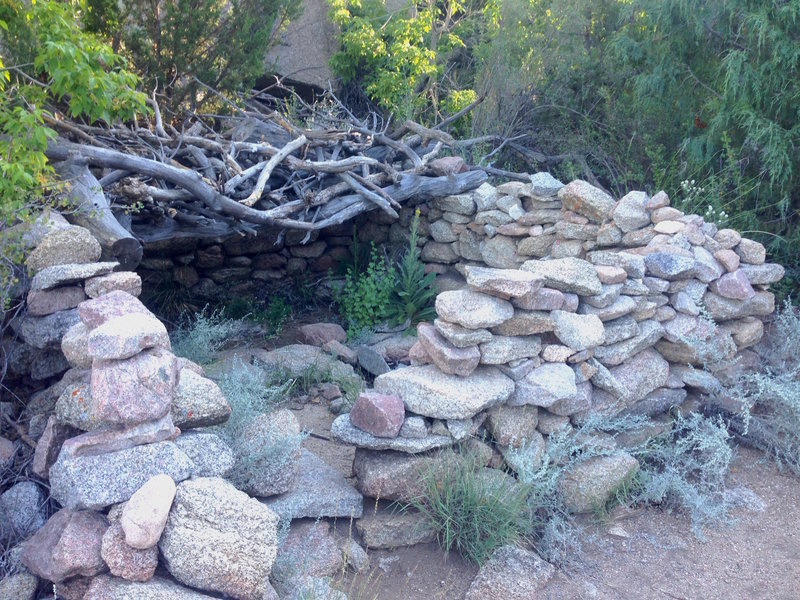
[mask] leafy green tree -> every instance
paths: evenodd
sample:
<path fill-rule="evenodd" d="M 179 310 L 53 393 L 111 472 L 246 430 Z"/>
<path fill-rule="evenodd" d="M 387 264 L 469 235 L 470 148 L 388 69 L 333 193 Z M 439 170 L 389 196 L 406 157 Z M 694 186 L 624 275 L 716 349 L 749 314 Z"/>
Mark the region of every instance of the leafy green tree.
<path fill-rule="evenodd" d="M 299 0 L 174 0 L 87 0 L 92 10 L 84 14 L 87 25 L 109 37 L 114 45 L 128 56 L 150 90 L 157 89 L 166 96 L 168 107 L 176 109 L 185 103 L 194 108 L 209 97 L 207 89 L 196 82 L 195 78 L 220 92 L 247 91 L 259 76 L 264 75 L 267 50 L 276 42 L 280 30 L 301 10 Z"/>
<path fill-rule="evenodd" d="M 146 113 L 145 96 L 136 90 L 138 80 L 106 44 L 81 29 L 75 17 L 85 7 L 77 0 L 66 1 L 40 0 L 29 4 L 8 0 L 0 0 L 0 235 L 0 288 L 3 304 L 7 304 L 10 286 L 13 282 L 13 265 L 20 261 L 22 248 L 11 225 L 29 220 L 34 212 L 49 201 L 47 193 L 58 185 L 45 154 L 48 141 L 56 137 L 53 127 L 63 117 L 110 123 L 118 119 L 131 119 L 138 113 Z"/>

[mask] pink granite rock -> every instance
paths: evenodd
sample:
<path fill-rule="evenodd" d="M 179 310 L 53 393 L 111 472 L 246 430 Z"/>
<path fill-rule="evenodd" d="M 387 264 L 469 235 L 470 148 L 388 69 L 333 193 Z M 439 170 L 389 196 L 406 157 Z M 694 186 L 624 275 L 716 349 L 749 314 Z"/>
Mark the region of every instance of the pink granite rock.
<path fill-rule="evenodd" d="M 545 311 L 562 309 L 565 301 L 565 297 L 563 292 L 550 288 L 541 288 L 541 289 L 521 297 L 512 300 L 512 304 L 518 308 L 526 310 L 540 310 Z"/>
<path fill-rule="evenodd" d="M 110 427 L 105 427 L 97 429 L 71 437 L 63 442 L 60 453 L 70 457 L 95 456 L 127 449 L 136 446 L 174 439 L 180 434 L 180 430 L 174 426 L 171 415 L 168 414 L 158 420 L 131 426 L 122 429 Z"/>
<path fill-rule="evenodd" d="M 48 419 L 43 433 L 38 440 L 35 451 L 32 466 L 33 473 L 46 480 L 49 476 L 49 470 L 56 460 L 64 442 L 68 439 L 78 435 L 79 431 L 69 425 L 61 424 L 53 414 Z"/>
<path fill-rule="evenodd" d="M 0 469 L 4 469 L 7 464 L 12 460 L 16 452 L 16 445 L 11 441 L 3 437 L 0 437 Z"/>
<path fill-rule="evenodd" d="M 418 342 L 418 341 L 409 349 L 409 359 L 412 365 L 424 365 L 428 364 L 432 361 L 423 346 Z"/>
<path fill-rule="evenodd" d="M 133 296 L 137 297 L 141 294 L 142 286 L 142 282 L 140 277 L 137 273 L 130 271 L 121 271 L 87 279 L 83 287 L 88 298 L 96 298 L 113 291 L 123 291 L 128 293 Z"/>
<path fill-rule="evenodd" d="M 80 286 L 65 286 L 47 290 L 32 290 L 28 293 L 27 300 L 27 304 L 28 314 L 35 316 L 45 316 L 63 310 L 67 310 L 75 307 L 86 299 L 86 295 Z"/>
<path fill-rule="evenodd" d="M 176 492 L 175 482 L 168 475 L 160 474 L 151 478 L 135 492 L 124 506 L 120 520 L 126 543 L 136 549 L 145 549 L 155 546 L 159 541 L 168 517 Z"/>
<path fill-rule="evenodd" d="M 358 397 L 350 413 L 350 421 L 352 425 L 377 437 L 396 438 L 404 421 L 405 410 L 403 402 L 398 396 L 373 392 L 362 392 Z"/>
<path fill-rule="evenodd" d="M 150 580 L 153 576 L 158 563 L 158 548 L 154 546 L 144 549 L 137 549 L 126 543 L 124 531 L 120 523 L 114 523 L 107 530 L 102 539 L 101 554 L 111 573 L 126 580 L 142 582 Z"/>
<path fill-rule="evenodd" d="M 322 345 L 322 349 L 342 361 L 348 364 L 355 365 L 357 362 L 357 353 L 342 343 L 336 340 L 330 340 Z"/>
<path fill-rule="evenodd" d="M 101 555 L 102 538 L 108 526 L 106 518 L 99 513 L 90 511 L 74 511 L 67 509 L 62 509 L 52 516 L 42 528 L 22 545 L 21 561 L 32 573 L 46 580 L 58 583 L 77 575 L 92 576 L 105 572 L 106 566 Z"/>
<path fill-rule="evenodd" d="M 88 334 L 87 345 L 88 353 L 95 359 L 122 359 L 129 358 L 148 348 L 157 347 L 171 349 L 169 337 L 165 326 L 153 314 L 135 313 L 110 319 L 94 329 Z"/>
<path fill-rule="evenodd" d="M 455 156 L 451 156 L 447 157 L 440 157 L 429 162 L 427 166 L 435 175 L 440 176 L 463 173 L 469 170 L 463 158 Z"/>
<path fill-rule="evenodd" d="M 115 290 L 96 298 L 85 301 L 78 305 L 78 313 L 82 322 L 91 330 L 101 325 L 112 318 L 136 313 L 145 314 L 151 314 L 149 310 L 136 298 L 125 291 Z"/>
<path fill-rule="evenodd" d="M 444 373 L 466 377 L 476 369 L 482 357 L 479 348 L 475 346 L 464 348 L 458 348 L 446 340 L 431 323 L 420 323 L 417 328 L 418 340 L 434 364 Z"/>
<path fill-rule="evenodd" d="M 739 267 L 741 258 L 733 250 L 727 249 L 721 249 L 716 251 L 713 255 L 716 260 L 725 267 L 727 272 L 734 272 Z"/>
<path fill-rule="evenodd" d="M 115 424 L 128 426 L 158 419 L 169 412 L 171 400 L 178 383 L 177 361 L 172 353 L 162 348 L 153 348 L 142 352 L 131 358 L 123 360 L 94 360 L 91 376 L 91 387 L 97 421 L 108 424 Z"/>
<path fill-rule="evenodd" d="M 328 342 L 334 340 L 344 344 L 347 338 L 346 332 L 340 325 L 333 323 L 315 323 L 313 324 L 304 325 L 299 328 L 299 342 L 316 346 L 322 346 Z"/>
<path fill-rule="evenodd" d="M 755 292 L 749 280 L 743 270 L 738 269 L 735 271 L 724 275 L 710 284 L 710 290 L 722 297 L 737 300 L 747 300 L 755 296 Z"/>

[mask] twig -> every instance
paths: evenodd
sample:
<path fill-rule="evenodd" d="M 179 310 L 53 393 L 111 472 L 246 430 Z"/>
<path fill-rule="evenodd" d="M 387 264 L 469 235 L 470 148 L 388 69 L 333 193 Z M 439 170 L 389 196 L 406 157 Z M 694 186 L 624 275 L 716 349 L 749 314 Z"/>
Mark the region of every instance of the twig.
<path fill-rule="evenodd" d="M 260 174 L 254 189 L 248 197 L 240 201 L 243 205 L 251 207 L 260 199 L 268 180 L 271 175 L 273 170 L 280 162 L 294 151 L 306 144 L 308 140 L 303 134 L 291 142 L 287 144 L 273 156 L 267 162 Z"/>

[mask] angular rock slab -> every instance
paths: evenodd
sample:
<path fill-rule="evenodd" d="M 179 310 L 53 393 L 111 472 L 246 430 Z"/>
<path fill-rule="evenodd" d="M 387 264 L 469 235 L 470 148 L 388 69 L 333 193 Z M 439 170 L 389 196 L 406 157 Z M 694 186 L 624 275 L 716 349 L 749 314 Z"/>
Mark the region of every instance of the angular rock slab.
<path fill-rule="evenodd" d="M 119 522 L 112 524 L 107 530 L 102 539 L 101 555 L 112 574 L 127 580 L 145 582 L 152 578 L 158 563 L 158 550 L 155 546 L 144 549 L 134 548 L 126 543 L 125 535 Z"/>
<path fill-rule="evenodd" d="M 444 374 L 432 366 L 402 368 L 377 377 L 374 383 L 376 391 L 398 395 L 402 398 L 407 410 L 415 414 L 442 419 L 461 419 L 470 418 L 479 412 L 507 400 L 514 390 L 514 382 L 495 367 L 478 367 L 468 378 Z"/>
<path fill-rule="evenodd" d="M 564 344 L 575 351 L 581 351 L 601 345 L 605 339 L 604 325 L 597 315 L 582 315 L 558 310 L 551 313 L 555 324 L 554 331 L 555 336 Z"/>
<path fill-rule="evenodd" d="M 541 339 L 537 336 L 520 336 L 516 337 L 506 336 L 494 336 L 491 340 L 480 345 L 480 358 L 481 364 L 490 365 L 503 365 L 513 361 L 530 358 L 538 356 L 541 350 Z"/>
<path fill-rule="evenodd" d="M 192 475 L 193 466 L 188 457 L 170 441 L 143 445 L 107 454 L 71 458 L 62 453 L 50 470 L 51 495 L 63 506 L 73 509 L 89 508 L 97 510 L 126 501 L 150 478 L 161 473 L 167 474 L 176 482 L 183 481 Z"/>
<path fill-rule="evenodd" d="M 142 282 L 140 277 L 137 273 L 128 271 L 120 271 L 92 278 L 85 281 L 84 288 L 86 295 L 90 298 L 95 298 L 112 291 L 119 290 L 124 291 L 136 297 L 140 296 L 142 289 Z"/>
<path fill-rule="evenodd" d="M 353 463 L 353 472 L 356 478 L 359 491 L 366 497 L 407 502 L 423 493 L 421 477 L 425 471 L 440 465 L 452 464 L 458 459 L 455 453 L 445 451 L 418 455 L 412 455 L 407 453 L 386 451 L 377 451 L 358 448 Z"/>
<path fill-rule="evenodd" d="M 457 324 L 469 329 L 480 329 L 499 325 L 513 316 L 513 306 L 507 301 L 470 290 L 455 290 L 443 292 L 438 295 L 435 302 L 435 308 L 438 316 L 445 321 Z"/>
<path fill-rule="evenodd" d="M 218 592 L 239 600 L 262 600 L 270 588 L 268 579 L 277 551 L 277 534 L 278 516 L 263 504 L 241 492 L 221 478 L 197 478 L 179 484 L 167 523 L 158 545 L 167 570 L 180 582 L 199 589 Z"/>
<path fill-rule="evenodd" d="M 600 223 L 609 219 L 616 205 L 614 199 L 603 191 L 582 180 L 574 180 L 558 191 L 558 197 L 561 201 L 564 208 L 585 216 L 591 220 Z"/>
<path fill-rule="evenodd" d="M 79 322 L 78 309 L 71 309 L 40 317 L 25 316 L 20 320 L 12 320 L 11 325 L 25 343 L 38 349 L 53 348 L 60 348 L 61 341 L 69 329 Z"/>
<path fill-rule="evenodd" d="M 496 549 L 489 559 L 481 568 L 466 593 L 465 600 L 485 600 L 489 598 L 496 598 L 506 600 L 531 600 L 537 597 L 537 591 L 546 585 L 555 572 L 554 566 L 541 559 L 536 553 L 515 546 L 507 545 Z"/>
<path fill-rule="evenodd" d="M 543 280 L 530 273 L 514 269 L 497 269 L 468 265 L 463 268 L 467 283 L 474 291 L 486 293 L 493 296 L 505 299 L 520 297 L 534 293 L 542 287 Z"/>
<path fill-rule="evenodd" d="M 349 484 L 341 474 L 308 450 L 302 448 L 297 475 L 290 490 L 284 494 L 259 500 L 280 516 L 282 521 L 303 518 L 359 518 L 363 513 L 363 496 Z"/>
<path fill-rule="evenodd" d="M 119 262 L 102 262 L 100 263 L 78 264 L 65 264 L 48 267 L 41 270 L 34 277 L 31 283 L 31 290 L 42 290 L 51 289 L 63 285 L 80 282 L 86 279 L 110 273 L 115 268 L 119 266 Z"/>
<path fill-rule="evenodd" d="M 613 491 L 639 470 L 639 462 L 630 455 L 624 452 L 617 452 L 606 456 L 596 456 L 579 463 L 564 474 L 559 482 L 559 489 L 567 509 L 573 513 L 583 513 L 590 512 L 604 505 Z"/>
<path fill-rule="evenodd" d="M 566 400 L 574 398 L 578 392 L 575 380 L 575 373 L 569 366 L 559 363 L 548 363 L 536 368 L 516 383 L 516 388 L 509 404 L 513 406 L 532 405 L 546 408 L 561 400 Z"/>
<path fill-rule="evenodd" d="M 46 580 L 58 583 L 77 575 L 90 576 L 102 573 L 107 568 L 101 557 L 101 547 L 102 537 L 108 526 L 108 522 L 104 516 L 98 513 L 87 511 L 73 511 L 65 508 L 53 515 L 39 531 L 22 545 L 21 562 L 34 574 Z"/>
<path fill-rule="evenodd" d="M 165 326 L 154 315 L 141 313 L 133 313 L 125 316 L 113 318 L 89 332 L 87 339 L 87 350 L 92 359 L 116 360 L 129 358 L 148 348 L 157 347 L 171 349 L 169 337 Z"/>
<path fill-rule="evenodd" d="M 229 445 L 220 437 L 216 434 L 204 431 L 188 431 L 180 435 L 174 442 L 189 458 L 193 464 L 193 477 L 226 477 L 231 471 L 235 464 L 235 455 Z"/>
<path fill-rule="evenodd" d="M 362 448 L 377 450 L 392 450 L 414 454 L 441 447 L 450 445 L 455 442 L 450 436 L 440 435 L 431 435 L 421 438 L 395 437 L 395 438 L 378 437 L 352 425 L 349 413 L 337 417 L 331 425 L 331 434 L 333 438 L 340 442 Z"/>
<path fill-rule="evenodd" d="M 481 352 L 475 347 L 459 348 L 453 345 L 443 336 L 437 330 L 431 323 L 418 323 L 417 332 L 418 341 L 430 359 L 443 373 L 465 377 L 472 373 L 479 363 L 481 358 Z"/>
<path fill-rule="evenodd" d="M 186 367 L 180 370 L 178 385 L 173 396 L 170 410 L 174 423 L 183 430 L 191 428 L 205 427 L 226 422 L 231 415 L 231 408 L 219 387 L 215 382 L 196 373 L 193 369 Z"/>
<path fill-rule="evenodd" d="M 133 582 L 106 575 L 101 575 L 93 579 L 82 600 L 217 600 L 217 596 L 210 596 L 180 585 L 168 579 L 156 576 L 146 582 Z"/>
<path fill-rule="evenodd" d="M 116 290 L 93 299 L 82 302 L 78 307 L 78 311 L 81 321 L 91 330 L 116 317 L 125 316 L 133 314 L 152 314 L 137 298 L 124 291 Z"/>
<path fill-rule="evenodd" d="M 31 272 L 38 272 L 48 267 L 65 264 L 83 264 L 95 262 L 100 258 L 101 248 L 99 243 L 86 228 L 74 225 L 52 230 L 44 236 L 35 249 L 31 251 L 26 259 L 25 264 Z"/>
<path fill-rule="evenodd" d="M 357 398 L 350 412 L 350 418 L 351 424 L 364 431 L 378 437 L 391 438 L 397 437 L 404 423 L 405 408 L 401 399 L 397 396 L 370 392 L 362 392 Z"/>
<path fill-rule="evenodd" d="M 573 293 L 585 296 L 593 296 L 601 293 L 602 285 L 592 264 L 584 260 L 572 257 L 548 260 L 529 260 L 522 264 L 521 270 L 532 273 L 539 278 L 544 278 L 544 286 L 564 292 Z"/>
<path fill-rule="evenodd" d="M 91 376 L 91 392 L 98 421 L 106 424 L 129 426 L 160 418 L 169 412 L 174 392 L 178 384 L 178 371 L 176 358 L 168 350 L 161 348 L 154 348 L 144 351 L 131 358 L 120 360 L 94 360 Z"/>

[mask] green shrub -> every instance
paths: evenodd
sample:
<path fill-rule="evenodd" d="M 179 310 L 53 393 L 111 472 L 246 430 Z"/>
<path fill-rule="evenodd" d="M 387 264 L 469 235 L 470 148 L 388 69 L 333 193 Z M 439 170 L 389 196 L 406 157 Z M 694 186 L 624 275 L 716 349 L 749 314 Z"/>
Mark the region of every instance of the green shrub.
<path fill-rule="evenodd" d="M 394 271 L 394 284 L 389 298 L 388 315 L 391 320 L 398 324 L 408 322 L 411 326 L 421 321 L 432 320 L 436 315 L 433 304 L 436 296 L 435 279 L 435 273 L 425 273 L 425 265 L 420 259 L 420 251 L 417 244 L 420 211 L 416 210 L 411 223 L 409 246 L 400 262 Z"/>
<path fill-rule="evenodd" d="M 369 263 L 365 271 L 360 273 L 348 268 L 342 289 L 335 298 L 342 316 L 347 325 L 348 337 L 352 338 L 369 329 L 373 328 L 387 319 L 390 296 L 392 292 L 394 277 L 394 269 L 388 264 L 386 259 L 373 244 L 371 250 Z"/>
<path fill-rule="evenodd" d="M 222 349 L 228 340 L 239 328 L 239 323 L 223 317 L 222 312 L 214 311 L 207 314 L 207 308 L 192 319 L 185 318 L 177 330 L 173 333 L 172 340 L 173 351 L 176 355 L 184 357 L 201 365 L 208 364 L 214 359 L 215 353 Z"/>
<path fill-rule="evenodd" d="M 435 528 L 439 544 L 447 552 L 454 549 L 466 558 L 478 564 L 483 564 L 495 549 L 504 545 L 520 541 L 525 537 L 528 524 L 527 487 L 500 472 L 481 468 L 474 458 L 466 456 L 459 460 L 443 461 L 421 473 L 421 494 L 410 502 L 409 506 L 418 510 Z"/>

